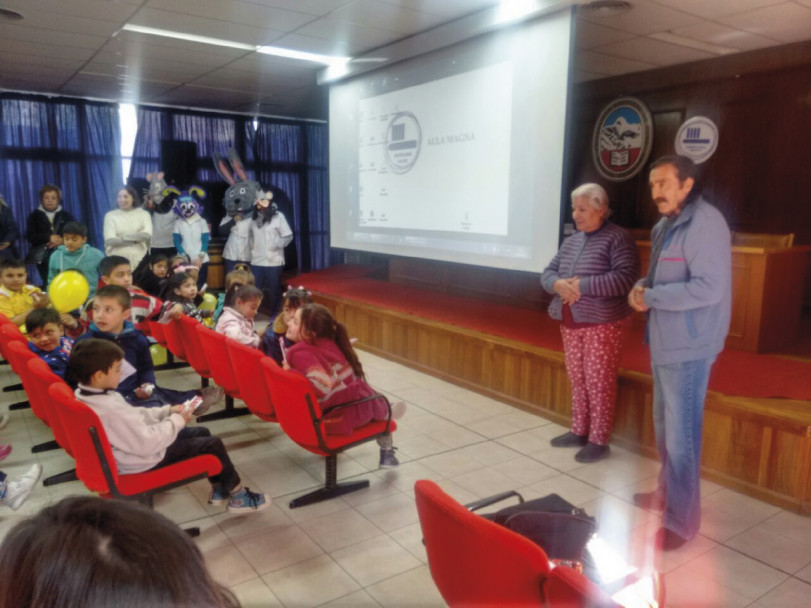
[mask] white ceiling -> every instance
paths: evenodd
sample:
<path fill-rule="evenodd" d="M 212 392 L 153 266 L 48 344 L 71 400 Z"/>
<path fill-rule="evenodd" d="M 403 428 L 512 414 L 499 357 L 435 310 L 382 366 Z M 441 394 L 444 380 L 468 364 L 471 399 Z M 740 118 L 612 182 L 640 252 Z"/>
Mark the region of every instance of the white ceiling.
<path fill-rule="evenodd" d="M 254 52 L 119 31 L 125 23 L 178 31 L 251 44 L 281 46 L 317 53 L 354 57 L 446 23 L 499 5 L 498 0 L 0 0 L 0 7 L 23 13 L 24 21 L 0 21 L 0 89 L 39 92 L 124 101 L 287 116 L 325 118 L 324 92 L 315 84 L 319 64 L 258 54 Z M 811 39 L 811 0 L 631 0 L 634 9 L 618 16 L 603 17 L 579 13 L 576 26 L 574 73 L 577 81 L 591 80 Z M 573 4 L 586 4 L 585 0 L 569 1 Z"/>

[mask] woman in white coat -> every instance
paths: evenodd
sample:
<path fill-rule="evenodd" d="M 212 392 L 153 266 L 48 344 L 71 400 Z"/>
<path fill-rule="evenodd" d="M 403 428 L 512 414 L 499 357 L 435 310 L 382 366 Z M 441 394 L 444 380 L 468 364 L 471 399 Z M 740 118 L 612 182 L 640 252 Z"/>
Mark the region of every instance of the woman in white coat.
<path fill-rule="evenodd" d="M 152 222 L 149 213 L 140 207 L 140 200 L 135 190 L 130 186 L 126 186 L 119 190 L 117 197 L 118 208 L 108 212 L 105 216 L 103 231 L 106 256 L 119 255 L 128 259 L 134 271 L 149 250 L 152 234 Z"/>

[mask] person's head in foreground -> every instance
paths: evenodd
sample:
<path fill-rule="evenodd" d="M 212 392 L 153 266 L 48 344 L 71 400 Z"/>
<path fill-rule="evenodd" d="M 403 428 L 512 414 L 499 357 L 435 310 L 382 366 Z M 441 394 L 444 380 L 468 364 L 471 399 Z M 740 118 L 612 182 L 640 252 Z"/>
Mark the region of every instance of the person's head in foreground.
<path fill-rule="evenodd" d="M 60 608 L 211 607 L 238 607 L 239 603 L 229 591 L 215 582 L 208 573 L 200 551 L 186 533 L 170 520 L 140 504 L 87 496 L 72 496 L 64 499 L 16 525 L 6 536 L 0 548 L 0 608 Z"/>

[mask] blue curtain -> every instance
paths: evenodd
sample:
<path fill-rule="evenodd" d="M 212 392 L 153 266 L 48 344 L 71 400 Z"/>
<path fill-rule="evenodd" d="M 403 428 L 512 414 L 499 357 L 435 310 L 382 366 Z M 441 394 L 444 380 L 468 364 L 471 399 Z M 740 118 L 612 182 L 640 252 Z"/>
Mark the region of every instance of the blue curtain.
<path fill-rule="evenodd" d="M 24 237 L 27 217 L 39 204 L 38 191 L 45 183 L 53 183 L 63 190 L 62 206 L 88 227 L 90 244 L 103 248 L 102 233 L 103 214 L 114 204 L 117 190 L 121 184 L 120 129 L 117 105 L 76 99 L 54 98 L 6 93 L 0 95 L 0 192 L 10 207 L 21 236 L 15 244 L 19 255 L 24 257 L 29 247 Z"/>

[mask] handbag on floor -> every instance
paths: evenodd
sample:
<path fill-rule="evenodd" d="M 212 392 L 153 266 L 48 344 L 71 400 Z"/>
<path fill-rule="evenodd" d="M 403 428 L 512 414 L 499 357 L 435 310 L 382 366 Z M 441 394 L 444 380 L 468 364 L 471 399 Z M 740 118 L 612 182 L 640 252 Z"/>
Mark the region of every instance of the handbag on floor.
<path fill-rule="evenodd" d="M 597 527 L 596 520 L 588 515 L 584 510 L 575 506 L 556 494 L 551 494 L 544 497 L 517 504 L 483 516 L 533 541 L 543 549 L 551 560 L 558 562 L 584 562 L 586 545 L 596 531 Z"/>

